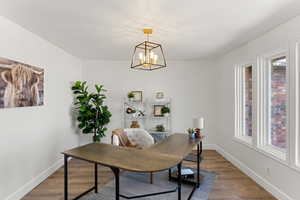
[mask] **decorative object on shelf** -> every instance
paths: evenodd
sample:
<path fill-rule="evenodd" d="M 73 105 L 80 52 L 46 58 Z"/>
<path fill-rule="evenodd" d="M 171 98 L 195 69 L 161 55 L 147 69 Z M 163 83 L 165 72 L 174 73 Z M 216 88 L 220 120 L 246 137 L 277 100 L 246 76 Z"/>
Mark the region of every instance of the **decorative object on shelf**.
<path fill-rule="evenodd" d="M 129 101 L 133 101 L 134 97 L 135 97 L 134 93 L 130 92 L 127 94 L 127 96 Z"/>
<path fill-rule="evenodd" d="M 164 92 L 160 91 L 156 92 L 155 96 L 155 100 L 158 101 L 164 101 L 165 99 L 165 97 Z"/>
<path fill-rule="evenodd" d="M 132 121 L 131 124 L 130 128 L 140 128 L 140 126 L 138 122 L 139 121 Z"/>
<path fill-rule="evenodd" d="M 153 115 L 156 117 L 163 117 L 162 108 L 166 107 L 163 105 L 154 105 L 154 110 Z"/>
<path fill-rule="evenodd" d="M 133 94 L 134 98 L 133 96 L 133 101 L 136 102 L 142 102 L 143 101 L 143 97 L 142 93 L 144 92 L 141 91 L 132 91 L 129 93 Z"/>
<path fill-rule="evenodd" d="M 170 108 L 166 106 L 163 106 L 161 110 L 162 115 L 166 117 L 168 117 L 170 113 Z"/>
<path fill-rule="evenodd" d="M 145 111 L 139 110 L 138 110 L 133 114 L 135 118 L 144 117 L 145 115 Z"/>
<path fill-rule="evenodd" d="M 190 138 L 192 139 L 196 138 L 195 137 L 194 129 L 192 128 L 188 128 L 187 131 L 189 135 Z"/>
<path fill-rule="evenodd" d="M 147 40 L 135 46 L 134 51 L 132 58 L 131 64 L 131 68 L 135 69 L 152 71 L 153 70 L 162 68 L 167 67 L 165 58 L 164 53 L 162 47 L 162 45 L 157 43 L 151 42 L 149 40 L 149 35 L 153 33 L 153 29 L 143 29 L 144 34 L 148 35 L 147 36 Z"/>
<path fill-rule="evenodd" d="M 128 114 L 131 114 L 136 113 L 136 110 L 133 109 L 129 107 L 126 109 L 126 113 Z"/>
<path fill-rule="evenodd" d="M 25 64 L 15 61 L 4 58 L 0 58 L 0 108 L 26 107 L 33 106 L 40 106 L 44 104 L 44 69 Z"/>
<path fill-rule="evenodd" d="M 156 127 L 156 131 L 159 132 L 165 132 L 165 128 L 164 125 L 160 124 L 162 125 L 157 125 Z"/>
<path fill-rule="evenodd" d="M 86 81 L 82 82 L 78 81 L 72 86 L 73 93 L 77 99 L 74 104 L 78 113 L 77 119 L 79 122 L 78 126 L 82 131 L 83 134 L 88 134 L 93 133 L 93 142 L 100 142 L 101 138 L 105 136 L 105 131 L 107 130 L 106 126 L 110 121 L 111 114 L 106 105 L 103 105 L 106 97 L 104 93 L 106 91 L 103 87 L 103 85 L 95 85 L 96 92 L 88 92 L 88 86 L 86 86 Z"/>
<path fill-rule="evenodd" d="M 194 118 L 193 123 L 193 125 L 195 129 L 195 134 L 196 138 L 202 138 L 203 136 L 201 132 L 202 129 L 204 129 L 204 118 L 200 117 L 201 118 Z"/>

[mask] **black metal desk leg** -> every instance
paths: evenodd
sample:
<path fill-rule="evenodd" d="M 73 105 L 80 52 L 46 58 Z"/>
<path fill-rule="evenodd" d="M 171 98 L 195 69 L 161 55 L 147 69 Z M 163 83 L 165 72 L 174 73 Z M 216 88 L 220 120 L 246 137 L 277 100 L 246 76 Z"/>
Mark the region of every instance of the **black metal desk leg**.
<path fill-rule="evenodd" d="M 199 188 L 200 184 L 200 146 L 198 143 L 197 148 L 197 188 Z"/>
<path fill-rule="evenodd" d="M 64 155 L 64 200 L 68 200 L 68 156 L 66 155 Z"/>
<path fill-rule="evenodd" d="M 95 193 L 98 193 L 98 167 L 97 163 L 93 164 L 95 165 Z"/>
<path fill-rule="evenodd" d="M 181 200 L 181 173 L 182 163 L 179 163 L 177 166 L 178 174 L 177 180 L 178 178 L 177 182 L 178 180 L 178 200 Z"/>
<path fill-rule="evenodd" d="M 169 181 L 171 180 L 171 167 L 168 171 Z"/>
<path fill-rule="evenodd" d="M 112 171 L 114 172 L 115 178 L 115 190 L 116 200 L 119 200 L 120 199 L 119 188 L 120 187 L 119 184 L 119 175 L 120 171 L 119 168 L 115 168 L 111 167 Z"/>

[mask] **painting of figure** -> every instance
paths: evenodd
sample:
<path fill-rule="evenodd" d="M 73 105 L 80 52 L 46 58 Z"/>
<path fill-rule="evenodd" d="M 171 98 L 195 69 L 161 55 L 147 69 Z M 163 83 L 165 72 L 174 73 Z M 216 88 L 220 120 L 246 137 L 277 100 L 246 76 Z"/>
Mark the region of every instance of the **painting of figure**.
<path fill-rule="evenodd" d="M 32 66 L 15 61 L 3 58 L 0 57 L 0 108 L 26 107 L 31 106 L 40 106 L 44 104 L 44 69 L 37 67 Z"/>

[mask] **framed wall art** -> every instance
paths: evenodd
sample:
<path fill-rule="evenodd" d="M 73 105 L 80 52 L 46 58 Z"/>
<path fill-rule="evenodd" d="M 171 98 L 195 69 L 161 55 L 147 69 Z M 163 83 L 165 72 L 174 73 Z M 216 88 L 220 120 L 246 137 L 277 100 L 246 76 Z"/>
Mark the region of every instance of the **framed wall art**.
<path fill-rule="evenodd" d="M 130 93 L 134 94 L 133 101 L 138 102 L 142 102 L 143 100 L 143 92 L 141 91 L 133 91 Z"/>
<path fill-rule="evenodd" d="M 0 108 L 26 107 L 31 106 L 40 106 L 44 104 L 44 69 L 15 61 L 8 59 L 0 57 Z"/>

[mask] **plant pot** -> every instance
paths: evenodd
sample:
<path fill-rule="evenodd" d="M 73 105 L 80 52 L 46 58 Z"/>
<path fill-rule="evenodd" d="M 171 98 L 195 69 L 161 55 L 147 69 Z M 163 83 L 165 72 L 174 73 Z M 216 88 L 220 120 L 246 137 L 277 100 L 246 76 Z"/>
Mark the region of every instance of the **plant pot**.
<path fill-rule="evenodd" d="M 193 133 L 189 133 L 189 137 L 190 139 L 194 139 L 195 138 L 195 134 Z"/>
<path fill-rule="evenodd" d="M 164 117 L 169 117 L 170 115 L 170 113 L 164 113 Z"/>

